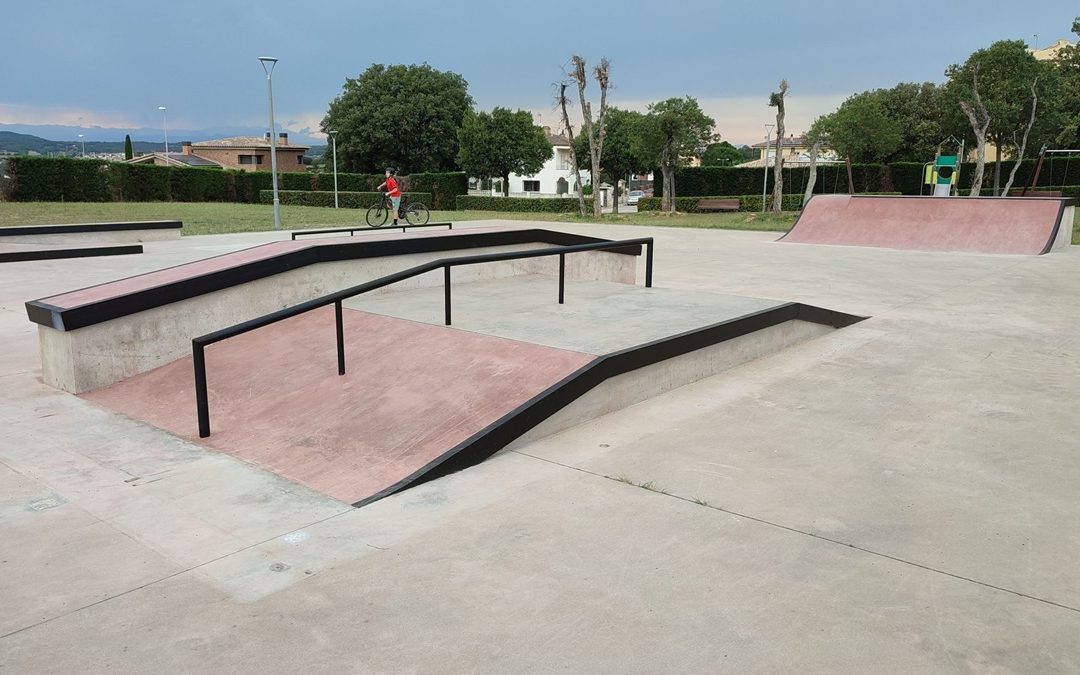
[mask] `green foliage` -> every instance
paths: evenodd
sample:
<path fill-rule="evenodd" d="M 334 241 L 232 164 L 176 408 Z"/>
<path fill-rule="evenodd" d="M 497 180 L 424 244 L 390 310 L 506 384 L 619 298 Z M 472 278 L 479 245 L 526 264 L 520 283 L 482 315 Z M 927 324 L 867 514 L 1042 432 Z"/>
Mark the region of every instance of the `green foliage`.
<path fill-rule="evenodd" d="M 848 98 L 835 112 L 816 121 L 813 128 L 815 134 L 822 133 L 829 147 L 843 157 L 850 157 L 853 162 L 879 162 L 895 153 L 901 142 L 901 127 L 899 121 L 889 116 L 879 96 L 871 92 L 866 92 Z"/>
<path fill-rule="evenodd" d="M 125 135 L 124 148 L 124 154 L 125 160 L 130 160 L 134 157 L 132 143 L 130 135 Z"/>
<path fill-rule="evenodd" d="M 641 135 L 645 116 L 640 113 L 612 107 L 607 109 L 605 125 L 606 129 L 601 164 L 600 179 L 614 185 L 621 179 L 625 178 L 632 173 L 645 173 L 650 167 L 650 161 L 643 157 L 641 153 L 643 146 Z M 580 135 L 575 138 L 575 150 L 581 169 L 588 171 L 591 167 L 591 156 L 587 137 Z"/>
<path fill-rule="evenodd" d="M 699 213 L 698 204 L 702 199 L 739 199 L 739 210 L 752 212 L 761 211 L 762 198 L 760 194 L 755 195 L 715 196 L 696 196 L 690 197 L 684 196 L 675 198 L 675 210 L 684 213 Z M 784 195 L 782 203 L 782 210 L 789 211 L 800 210 L 802 202 L 802 195 Z M 638 211 L 659 211 L 661 207 L 661 198 L 654 197 L 640 199 L 638 205 Z M 773 198 L 770 194 L 767 198 L 767 207 L 771 207 Z"/>
<path fill-rule="evenodd" d="M 1080 148 L 1080 17 L 1076 17 L 1072 25 L 1072 31 L 1076 37 L 1078 43 L 1058 51 L 1058 57 L 1054 63 L 1059 84 L 1058 92 L 1060 96 L 1057 107 L 1059 112 L 1059 130 L 1053 141 L 1061 148 Z"/>
<path fill-rule="evenodd" d="M 374 64 L 357 78 L 347 78 L 341 95 L 330 103 L 329 110 L 321 124 L 322 131 L 337 130 L 338 161 L 340 167 L 353 172 L 374 172 L 393 166 L 403 173 L 423 171 L 445 171 L 455 169 L 458 150 L 457 131 L 473 102 L 467 91 L 467 82 L 457 73 L 437 71 L 428 65 L 390 65 Z"/>
<path fill-rule="evenodd" d="M 480 196 L 462 195 L 457 197 L 456 206 L 458 210 L 511 211 L 522 212 L 577 213 L 579 208 L 577 199 L 563 198 L 516 198 L 493 196 Z"/>
<path fill-rule="evenodd" d="M 961 101 L 973 102 L 973 85 L 977 72 L 978 90 L 990 118 L 987 136 L 1000 148 L 1014 143 L 1014 135 L 1019 137 L 1029 121 L 1032 103 L 1031 86 L 1038 78 L 1037 89 L 1040 93 L 1039 114 L 1028 143 L 1036 147 L 1056 135 L 1055 121 L 1060 119 L 1056 96 L 1044 96 L 1059 89 L 1053 64 L 1036 60 L 1023 41 L 1017 40 L 994 42 L 990 47 L 973 52 L 963 64 L 950 66 L 945 73 L 950 78 L 945 87 L 944 103 L 949 132 L 966 138 L 971 146 L 975 137 L 970 123 L 961 111 L 959 105 Z"/>
<path fill-rule="evenodd" d="M 291 190 L 279 190 L 279 202 L 283 205 L 334 207 L 334 192 Z M 343 192 L 339 190 L 338 201 L 340 208 L 366 209 L 379 203 L 384 193 L 378 192 Z M 431 195 L 427 193 L 411 192 L 403 193 L 404 203 L 413 202 L 420 202 L 428 206 L 431 201 Z M 261 190 L 259 196 L 259 201 L 264 204 L 272 204 L 273 196 L 272 190 Z"/>
<path fill-rule="evenodd" d="M 90 202 L 109 201 L 108 163 L 100 160 L 38 157 L 13 157 L 8 159 L 8 168 L 10 179 L 7 184 L 8 194 L 4 197 L 11 201 L 73 201 Z"/>
<path fill-rule="evenodd" d="M 688 96 L 684 98 L 673 98 L 649 105 L 648 112 L 641 125 L 639 150 L 643 160 L 662 167 L 680 167 L 691 158 L 700 156 L 714 137 L 712 130 L 716 121 L 704 114 L 695 98 Z"/>
<path fill-rule="evenodd" d="M 503 178 L 504 194 L 508 194 L 509 174 L 530 175 L 538 173 L 546 161 L 553 156 L 553 149 L 543 129 L 533 123 L 532 113 L 521 110 L 513 112 L 505 108 L 497 107 L 491 113 L 466 111 L 458 136 L 460 147 L 457 157 L 458 163 L 468 174 L 479 177 L 496 176 Z"/>
<path fill-rule="evenodd" d="M 719 143 L 715 143 L 708 145 L 701 158 L 701 166 L 734 166 L 745 161 L 743 152 L 728 142 L 724 141 Z"/>
<path fill-rule="evenodd" d="M 456 206 L 456 201 L 459 195 L 468 195 L 468 175 L 463 172 L 448 172 L 446 173 L 414 173 L 407 176 L 405 182 L 410 190 L 427 193 L 431 195 L 430 201 L 425 203 L 431 210 L 454 210 Z"/>

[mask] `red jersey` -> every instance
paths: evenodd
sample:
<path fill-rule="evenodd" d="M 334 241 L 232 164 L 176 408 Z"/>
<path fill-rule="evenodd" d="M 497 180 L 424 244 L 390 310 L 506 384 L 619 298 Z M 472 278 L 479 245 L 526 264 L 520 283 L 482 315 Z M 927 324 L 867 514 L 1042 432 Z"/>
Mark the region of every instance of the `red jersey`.
<path fill-rule="evenodd" d="M 401 197 L 401 192 L 397 181 L 393 176 L 386 178 L 386 184 L 387 192 L 388 196 L 393 197 Z"/>

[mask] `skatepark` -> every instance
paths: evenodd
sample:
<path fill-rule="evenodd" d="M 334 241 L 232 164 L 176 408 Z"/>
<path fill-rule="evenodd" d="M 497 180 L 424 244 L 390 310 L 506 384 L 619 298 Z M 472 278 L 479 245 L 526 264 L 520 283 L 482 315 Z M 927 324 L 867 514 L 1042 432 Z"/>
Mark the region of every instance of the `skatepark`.
<path fill-rule="evenodd" d="M 417 231 L 291 241 L 287 231 L 144 241 L 142 254 L 13 262 L 0 266 L 4 447 L 0 449 L 6 610 L 0 626 L 0 668 L 17 672 L 86 669 L 138 672 L 191 670 L 295 672 L 315 664 L 364 671 L 870 671 L 985 670 L 1067 672 L 1080 668 L 1080 591 L 1075 398 L 1080 392 L 1080 250 L 1067 244 L 1073 218 L 1069 200 L 1030 200 L 1039 220 L 1019 239 L 1007 222 L 986 249 L 941 240 L 941 230 L 912 228 L 895 239 L 858 238 L 835 206 L 816 196 L 790 234 L 554 223 L 477 222 L 442 233 Z M 565 254 L 565 289 L 558 254 L 454 268 L 451 287 L 439 271 L 341 301 L 337 350 L 333 303 L 206 346 L 210 434 L 199 433 L 191 341 L 373 279 L 468 254 L 509 254 L 646 239 L 651 242 Z M 961 224 L 976 242 L 986 214 Z"/>

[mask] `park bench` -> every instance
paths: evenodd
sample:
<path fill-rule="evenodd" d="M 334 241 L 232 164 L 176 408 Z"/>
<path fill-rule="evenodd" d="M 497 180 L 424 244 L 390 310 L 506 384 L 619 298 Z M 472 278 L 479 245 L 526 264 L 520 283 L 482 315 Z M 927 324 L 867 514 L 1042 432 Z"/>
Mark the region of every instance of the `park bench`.
<path fill-rule="evenodd" d="M 698 201 L 697 208 L 699 212 L 712 211 L 740 211 L 740 199 L 703 199 Z"/>

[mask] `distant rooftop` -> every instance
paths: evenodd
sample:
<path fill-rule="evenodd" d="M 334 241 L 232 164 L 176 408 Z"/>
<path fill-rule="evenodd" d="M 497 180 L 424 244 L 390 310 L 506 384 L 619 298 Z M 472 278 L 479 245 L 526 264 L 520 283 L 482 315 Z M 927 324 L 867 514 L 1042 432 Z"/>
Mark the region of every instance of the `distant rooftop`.
<path fill-rule="evenodd" d="M 204 141 L 192 143 L 193 147 L 208 148 L 269 148 L 270 144 L 269 139 L 263 136 L 237 136 L 227 138 Z M 302 149 L 307 150 L 310 146 L 298 145 L 280 141 L 276 144 L 280 147 L 285 146 L 291 149 Z"/>

